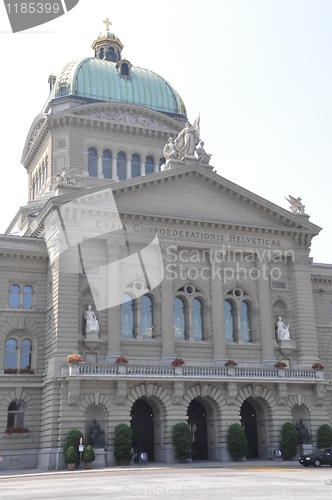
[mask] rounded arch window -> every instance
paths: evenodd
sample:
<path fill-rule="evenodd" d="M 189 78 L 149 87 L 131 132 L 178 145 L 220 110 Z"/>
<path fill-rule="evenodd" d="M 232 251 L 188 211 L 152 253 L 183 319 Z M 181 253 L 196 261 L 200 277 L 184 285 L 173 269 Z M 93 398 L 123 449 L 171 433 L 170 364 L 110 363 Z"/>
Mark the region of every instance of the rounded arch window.
<path fill-rule="evenodd" d="M 234 309 L 232 303 L 228 301 L 224 301 L 224 311 L 225 333 L 225 337 L 227 342 L 233 342 L 235 341 L 234 320 Z"/>
<path fill-rule="evenodd" d="M 32 288 L 29 286 L 25 286 L 23 289 L 23 308 L 26 309 L 31 309 L 32 307 Z"/>
<path fill-rule="evenodd" d="M 200 300 L 196 298 L 194 298 L 192 302 L 192 320 L 193 338 L 196 340 L 203 340 L 203 311 L 202 304 Z"/>
<path fill-rule="evenodd" d="M 16 340 L 12 339 L 8 339 L 6 343 L 5 364 L 5 370 L 8 369 L 14 369 L 16 368 L 17 348 L 17 344 Z"/>
<path fill-rule="evenodd" d="M 152 300 L 148 295 L 143 295 L 141 298 L 140 321 L 141 330 L 141 334 L 143 338 L 154 338 L 153 315 L 153 305 Z"/>
<path fill-rule="evenodd" d="M 138 155 L 132 155 L 131 162 L 131 171 L 133 179 L 135 177 L 141 176 L 140 175 L 140 157 L 139 159 Z"/>
<path fill-rule="evenodd" d="M 24 339 L 21 344 L 20 369 L 31 369 L 32 345 L 32 342 L 28 339 Z"/>
<path fill-rule="evenodd" d="M 89 148 L 88 153 L 88 168 L 89 176 L 96 177 L 97 177 L 97 153 L 95 149 L 91 148 Z"/>
<path fill-rule="evenodd" d="M 247 302 L 243 301 L 242 303 L 241 301 L 240 323 L 242 335 L 242 340 L 245 342 L 252 342 L 252 336 L 251 315 L 251 310 L 250 306 Z"/>
<path fill-rule="evenodd" d="M 122 337 L 127 338 L 134 338 L 134 314 L 133 301 L 131 297 L 127 294 L 123 294 L 121 298 L 121 331 Z"/>
<path fill-rule="evenodd" d="M 105 151 L 103 152 L 102 161 L 102 169 L 104 177 L 104 178 L 111 179 L 112 177 L 112 157 L 110 152 L 109 151 Z"/>
<path fill-rule="evenodd" d="M 14 401 L 9 405 L 8 409 L 7 422 L 7 430 L 9 430 L 13 428 L 20 428 L 20 429 L 24 428 L 24 417 L 25 407 L 23 403 Z"/>
<path fill-rule="evenodd" d="M 145 171 L 146 175 L 154 173 L 154 162 L 153 158 L 149 157 L 147 157 L 145 161 Z"/>
<path fill-rule="evenodd" d="M 178 340 L 185 340 L 186 323 L 185 320 L 185 311 L 184 304 L 183 300 L 178 297 L 177 296 L 174 300 L 174 329 L 175 339 Z"/>
<path fill-rule="evenodd" d="M 117 156 L 117 173 L 119 180 L 125 180 L 126 178 L 126 157 L 124 153 L 120 152 Z"/>
<path fill-rule="evenodd" d="M 19 308 L 20 302 L 20 289 L 18 285 L 12 285 L 10 289 L 10 298 L 9 302 L 10 308 Z"/>
<path fill-rule="evenodd" d="M 117 58 L 115 50 L 113 47 L 109 47 L 107 53 L 106 52 L 106 57 L 107 61 L 117 62 Z"/>
<path fill-rule="evenodd" d="M 68 91 L 67 86 L 68 85 L 64 84 L 60 86 L 60 96 L 64 96 L 68 95 Z"/>

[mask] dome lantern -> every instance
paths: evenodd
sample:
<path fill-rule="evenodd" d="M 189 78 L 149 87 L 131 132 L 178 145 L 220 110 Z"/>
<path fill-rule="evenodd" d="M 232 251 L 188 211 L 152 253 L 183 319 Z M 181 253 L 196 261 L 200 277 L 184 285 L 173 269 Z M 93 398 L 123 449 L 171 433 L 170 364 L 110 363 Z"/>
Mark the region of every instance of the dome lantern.
<path fill-rule="evenodd" d="M 116 63 L 121 60 L 121 53 L 124 46 L 121 42 L 118 37 L 109 31 L 109 26 L 112 24 L 107 17 L 103 22 L 106 24 L 106 34 L 100 33 L 97 39 L 93 41 L 92 47 L 94 51 L 95 58 Z"/>

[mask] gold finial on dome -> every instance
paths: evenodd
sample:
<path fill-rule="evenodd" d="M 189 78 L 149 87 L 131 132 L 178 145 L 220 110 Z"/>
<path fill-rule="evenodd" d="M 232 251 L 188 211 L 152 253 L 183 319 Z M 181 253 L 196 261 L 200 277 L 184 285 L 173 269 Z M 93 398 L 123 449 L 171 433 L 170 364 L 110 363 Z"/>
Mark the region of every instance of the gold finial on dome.
<path fill-rule="evenodd" d="M 112 22 L 109 21 L 108 16 L 105 21 L 104 19 L 103 22 L 106 26 L 106 36 L 108 35 L 109 31 L 109 26 L 112 25 Z"/>

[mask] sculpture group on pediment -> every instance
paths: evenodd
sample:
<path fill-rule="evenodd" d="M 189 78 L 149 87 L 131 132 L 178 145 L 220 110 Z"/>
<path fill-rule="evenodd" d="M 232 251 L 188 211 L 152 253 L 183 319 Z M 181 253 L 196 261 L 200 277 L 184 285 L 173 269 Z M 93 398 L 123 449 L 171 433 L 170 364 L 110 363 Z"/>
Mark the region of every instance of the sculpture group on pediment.
<path fill-rule="evenodd" d="M 95 112 L 91 117 L 95 118 L 114 121 L 120 123 L 126 123 L 134 125 L 136 124 L 149 127 L 163 127 L 156 119 L 152 119 L 145 117 L 141 114 L 137 114 L 132 111 L 127 111 L 123 112 L 121 109 L 117 111 L 107 111 Z"/>
<path fill-rule="evenodd" d="M 296 198 L 292 197 L 294 196 L 289 195 L 289 198 L 285 198 L 290 204 L 290 210 L 292 213 L 296 213 L 305 214 L 305 207 L 302 203 L 302 199 L 300 197 Z"/>
<path fill-rule="evenodd" d="M 85 186 L 77 181 L 76 176 L 80 172 L 78 168 L 70 169 L 70 171 L 67 167 L 63 167 L 63 171 L 62 172 L 57 174 L 56 178 L 56 182 L 57 186 L 68 185 L 70 185 L 78 187 L 83 187 Z"/>
<path fill-rule="evenodd" d="M 180 131 L 175 140 L 171 137 L 169 139 L 163 150 L 166 161 L 166 166 L 172 160 L 182 161 L 188 158 L 194 158 L 199 160 L 199 164 L 207 166 L 209 164 L 212 154 L 207 154 L 204 148 L 204 142 L 200 140 L 200 118 L 198 117 L 192 125 L 188 122 L 186 124 L 184 128 Z"/>

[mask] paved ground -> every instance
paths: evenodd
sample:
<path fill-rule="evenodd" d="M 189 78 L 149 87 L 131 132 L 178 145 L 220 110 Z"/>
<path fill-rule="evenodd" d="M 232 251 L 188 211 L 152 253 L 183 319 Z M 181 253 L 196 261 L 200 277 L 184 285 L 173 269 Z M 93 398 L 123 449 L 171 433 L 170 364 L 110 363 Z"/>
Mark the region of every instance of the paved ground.
<path fill-rule="evenodd" d="M 252 499 L 273 500 L 277 499 L 332 498 L 332 468 L 326 467 L 305 469 L 295 462 L 276 462 L 257 461 L 253 462 L 231 463 L 207 462 L 179 465 L 154 464 L 146 467 L 135 466 L 123 468 L 115 467 L 100 470 L 68 472 L 36 473 L 37 471 L 16 475 L 3 472 L 0 478 L 0 500 L 23 500 L 112 499 L 136 499 L 155 498 L 180 500 L 211 499 L 216 498 L 224 500 Z"/>

